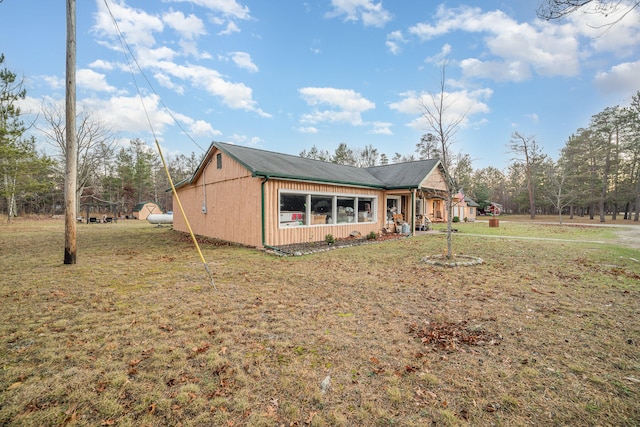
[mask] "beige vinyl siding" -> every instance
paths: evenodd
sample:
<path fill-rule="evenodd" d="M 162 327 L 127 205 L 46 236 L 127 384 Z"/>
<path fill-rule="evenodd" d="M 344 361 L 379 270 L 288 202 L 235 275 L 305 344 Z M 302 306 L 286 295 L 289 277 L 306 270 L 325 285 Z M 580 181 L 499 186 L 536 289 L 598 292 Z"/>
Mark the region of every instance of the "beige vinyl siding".
<path fill-rule="evenodd" d="M 179 189 L 178 194 L 185 210 L 192 229 L 195 234 L 238 243 L 251 246 L 261 246 L 261 210 L 260 179 L 255 178 L 241 165 L 225 155 L 222 155 L 222 169 L 217 169 L 214 152 L 212 162 L 205 166 L 195 182 Z M 174 229 L 187 232 L 188 230 L 180 212 L 175 208 L 174 215 Z M 201 212 L 206 190 L 206 213 Z"/>
<path fill-rule="evenodd" d="M 439 173 L 439 169 L 435 168 L 420 184 L 420 188 L 425 188 L 439 190 L 443 191 L 447 191 L 447 185 L 443 174 Z"/>

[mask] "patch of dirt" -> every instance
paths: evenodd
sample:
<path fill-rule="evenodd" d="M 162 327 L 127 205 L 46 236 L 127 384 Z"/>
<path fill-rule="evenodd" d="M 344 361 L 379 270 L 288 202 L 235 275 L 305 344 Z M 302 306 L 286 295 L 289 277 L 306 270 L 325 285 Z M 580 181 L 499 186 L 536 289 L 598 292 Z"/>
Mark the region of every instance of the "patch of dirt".
<path fill-rule="evenodd" d="M 636 249 L 640 249 L 640 226 L 630 226 L 627 228 L 622 228 L 616 232 L 620 244 L 629 247 Z"/>

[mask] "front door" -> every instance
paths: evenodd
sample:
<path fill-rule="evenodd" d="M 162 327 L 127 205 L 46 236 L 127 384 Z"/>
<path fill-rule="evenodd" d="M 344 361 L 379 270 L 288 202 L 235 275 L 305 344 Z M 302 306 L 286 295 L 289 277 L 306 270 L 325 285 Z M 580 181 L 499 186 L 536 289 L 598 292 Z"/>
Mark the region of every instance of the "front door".
<path fill-rule="evenodd" d="M 387 222 L 393 222 L 393 214 L 402 214 L 401 205 L 401 196 L 387 196 L 386 202 L 387 210 Z"/>

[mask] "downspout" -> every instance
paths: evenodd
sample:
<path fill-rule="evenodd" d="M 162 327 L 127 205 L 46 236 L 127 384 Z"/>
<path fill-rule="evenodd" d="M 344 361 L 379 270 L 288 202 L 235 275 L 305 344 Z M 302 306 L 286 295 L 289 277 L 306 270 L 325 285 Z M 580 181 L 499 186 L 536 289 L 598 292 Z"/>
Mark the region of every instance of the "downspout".
<path fill-rule="evenodd" d="M 206 194 L 206 171 L 211 162 L 211 158 L 208 163 L 204 167 L 202 176 L 203 178 L 203 203 L 202 208 L 201 210 L 203 214 L 207 213 L 207 203 Z"/>
<path fill-rule="evenodd" d="M 289 253 L 285 252 L 280 249 L 276 247 L 272 246 L 266 244 L 265 214 L 265 185 L 269 179 L 269 175 L 265 175 L 263 180 L 261 184 L 261 229 L 262 245 L 264 248 L 272 250 L 280 254 L 286 255 L 290 255 Z"/>
<path fill-rule="evenodd" d="M 415 189 L 411 189 L 411 215 L 412 213 L 411 220 L 411 231 L 410 235 L 415 237 L 415 218 L 416 214 L 415 209 Z"/>

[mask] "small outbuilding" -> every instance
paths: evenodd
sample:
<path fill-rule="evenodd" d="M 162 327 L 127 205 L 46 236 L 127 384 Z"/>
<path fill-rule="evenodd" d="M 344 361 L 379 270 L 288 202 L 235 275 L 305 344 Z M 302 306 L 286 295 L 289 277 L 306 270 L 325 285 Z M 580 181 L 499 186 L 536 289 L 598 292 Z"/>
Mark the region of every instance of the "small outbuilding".
<path fill-rule="evenodd" d="M 156 203 L 149 201 L 140 203 L 135 206 L 132 213 L 134 219 L 143 220 L 147 219 L 148 216 L 152 214 L 163 214 L 162 210 Z"/>
<path fill-rule="evenodd" d="M 427 222 L 446 221 L 445 203 L 448 177 L 439 159 L 431 159 L 363 168 L 354 167 L 224 143 L 213 142 L 192 177 L 176 184 L 176 190 L 192 229 L 195 234 L 256 247 L 265 247 L 323 240 L 328 233 L 337 238 L 345 238 L 356 232 L 363 236 L 373 232 L 379 233 L 384 229 L 411 233 Z M 188 231 L 183 215 L 174 215 L 173 228 L 179 231 Z M 173 212 L 179 211 L 175 198 Z"/>
<path fill-rule="evenodd" d="M 477 215 L 477 210 L 480 205 L 470 198 L 460 192 L 453 196 L 453 215 L 458 217 L 460 221 L 471 222 L 475 222 Z"/>

